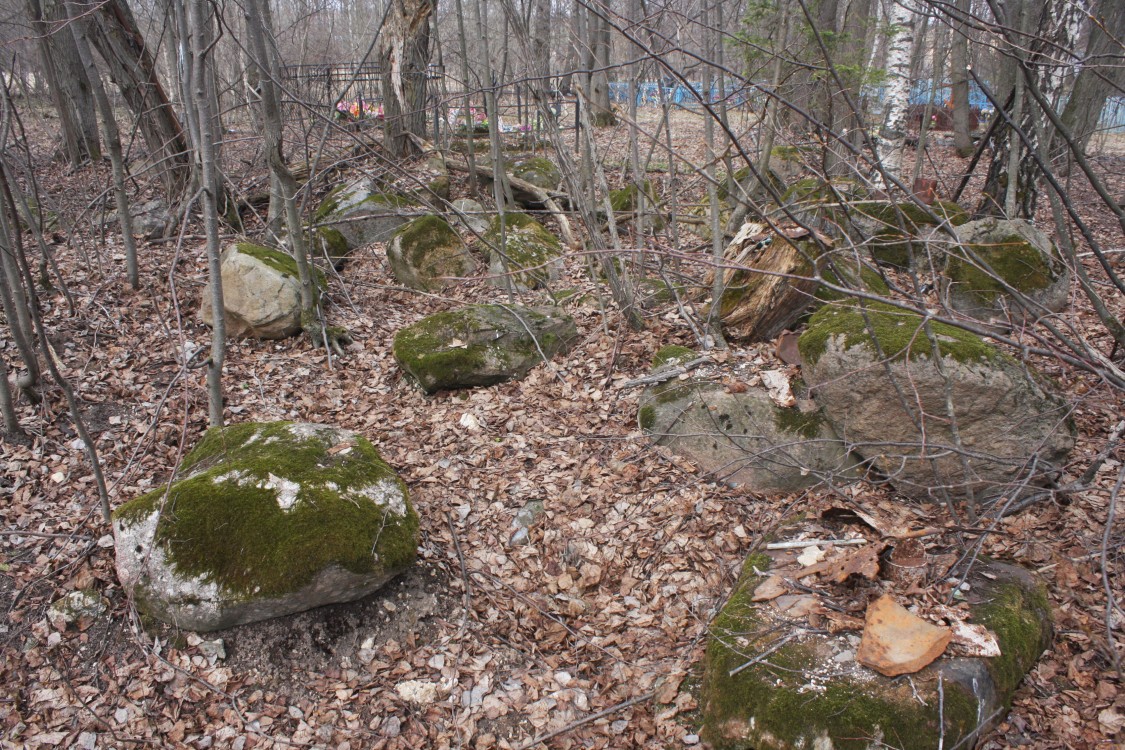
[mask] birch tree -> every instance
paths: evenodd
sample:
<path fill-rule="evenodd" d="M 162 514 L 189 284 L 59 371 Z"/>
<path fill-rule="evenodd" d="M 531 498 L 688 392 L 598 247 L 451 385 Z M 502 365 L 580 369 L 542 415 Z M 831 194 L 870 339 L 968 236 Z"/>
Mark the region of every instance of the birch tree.
<path fill-rule="evenodd" d="M 886 71 L 887 80 L 883 122 L 879 135 L 881 171 L 876 178 L 876 183 L 888 188 L 902 174 L 902 158 L 906 135 L 907 118 L 911 88 L 911 62 L 914 45 L 914 25 L 916 12 L 908 0 L 898 0 L 890 3 L 887 14 L 890 27 Z"/>

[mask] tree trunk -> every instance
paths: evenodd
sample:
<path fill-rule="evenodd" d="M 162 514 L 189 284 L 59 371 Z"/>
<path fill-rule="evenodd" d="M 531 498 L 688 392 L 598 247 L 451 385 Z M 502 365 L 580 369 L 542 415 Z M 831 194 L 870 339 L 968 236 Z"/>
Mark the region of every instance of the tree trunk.
<path fill-rule="evenodd" d="M 210 299 L 202 302 L 212 307 L 212 326 L 211 352 L 208 364 L 207 379 L 209 427 L 221 427 L 224 421 L 223 412 L 222 375 L 225 358 L 225 322 L 221 270 L 221 244 L 218 225 L 218 197 L 220 193 L 218 172 L 212 140 L 211 105 L 207 81 L 207 69 L 212 51 L 206 44 L 206 19 L 209 8 L 205 0 L 190 0 L 187 10 L 187 24 L 194 60 L 189 107 L 196 121 L 200 139 L 197 145 L 199 153 L 204 228 L 206 237 Z"/>
<path fill-rule="evenodd" d="M 66 12 L 52 3 L 42 3 L 38 0 L 27 0 L 27 10 L 36 38 L 42 64 L 41 68 L 59 115 L 63 151 L 72 167 L 101 157 L 97 123 L 93 100 L 85 72 L 70 34 L 61 26 L 66 20 Z"/>
<path fill-rule="evenodd" d="M 419 152 L 409 134 L 425 137 L 427 86 L 426 75 L 431 53 L 430 44 L 431 26 L 436 4 L 435 0 L 392 0 L 379 40 L 379 58 L 384 111 L 384 145 L 391 157 L 404 158 Z"/>
<path fill-rule="evenodd" d="M 178 118 L 157 75 L 153 61 L 126 0 L 106 0 L 97 2 L 82 1 L 75 4 L 90 24 L 90 38 L 106 65 L 110 75 L 135 117 L 153 162 L 160 162 L 164 187 L 170 198 L 177 198 L 188 183 L 190 172 L 187 143 Z"/>
<path fill-rule="evenodd" d="M 1097 128 L 1102 110 L 1107 99 L 1113 94 L 1120 95 L 1125 85 L 1125 66 L 1122 61 L 1125 54 L 1125 4 L 1120 0 L 1101 0 L 1091 20 L 1089 39 L 1083 61 L 1062 115 L 1062 121 L 1074 137 L 1077 147 L 1084 151 Z"/>
<path fill-rule="evenodd" d="M 590 87 L 588 92 L 591 120 L 595 127 L 605 127 L 615 125 L 617 121 L 610 99 L 608 80 L 608 68 L 610 60 L 610 31 L 609 20 L 604 16 L 609 10 L 607 0 L 602 5 L 591 7 L 587 23 L 587 30 L 589 37 L 588 67 L 590 71 Z"/>
<path fill-rule="evenodd" d="M 882 167 L 885 177 L 879 173 L 876 183 L 889 189 L 894 181 L 902 178 L 902 157 L 906 134 L 907 117 L 911 87 L 911 61 L 914 45 L 914 8 L 905 2 L 891 1 L 888 16 L 890 26 L 886 70 L 887 82 L 883 125 L 879 137 Z"/>
<path fill-rule="evenodd" d="M 134 290 L 140 288 L 136 243 L 133 234 L 133 227 L 126 187 L 126 174 L 124 157 L 119 131 L 112 106 L 94 62 L 87 36 L 88 26 L 77 17 L 74 7 L 70 5 L 67 10 L 73 14 L 69 26 L 80 59 L 85 69 L 87 78 L 91 85 L 101 118 L 103 135 L 111 160 L 113 185 L 118 221 L 125 253 L 128 280 Z"/>
<path fill-rule="evenodd" d="M 974 148 L 971 132 L 971 108 L 970 104 L 968 26 L 965 22 L 968 16 L 971 0 L 957 0 L 951 49 L 951 97 L 954 143 L 955 148 L 960 156 L 967 157 L 972 155 Z"/>
<path fill-rule="evenodd" d="M 1058 74 L 1056 61 L 1059 50 L 1074 49 L 1078 27 L 1075 21 L 1078 9 L 1067 0 L 1025 0 L 1008 9 L 1011 15 L 1006 15 L 995 0 L 988 0 L 998 23 L 998 32 L 1003 36 L 1009 57 L 1011 83 L 998 99 L 998 103 L 1026 137 L 1026 141 L 1004 123 L 993 129 L 990 141 L 993 157 L 982 193 L 982 199 L 975 212 L 979 216 L 1005 216 L 1009 218 L 1030 218 L 1034 216 L 1041 173 L 1034 159 L 1045 128 L 1043 112 L 1025 87 L 1021 66 L 1025 66 L 1050 105 L 1055 106 L 1061 93 L 1065 78 Z M 1025 34 L 1016 33 L 1013 29 L 1025 29 Z"/>

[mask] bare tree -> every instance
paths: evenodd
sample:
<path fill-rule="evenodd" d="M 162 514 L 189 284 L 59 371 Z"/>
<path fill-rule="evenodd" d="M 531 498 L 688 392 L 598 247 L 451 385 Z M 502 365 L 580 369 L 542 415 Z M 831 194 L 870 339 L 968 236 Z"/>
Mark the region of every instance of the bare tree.
<path fill-rule="evenodd" d="M 435 0 L 390 0 L 390 5 L 378 42 L 384 110 L 384 144 L 391 156 L 400 158 L 417 153 L 418 148 L 410 136 L 426 137 L 427 70 L 430 59 L 430 39 Z"/>

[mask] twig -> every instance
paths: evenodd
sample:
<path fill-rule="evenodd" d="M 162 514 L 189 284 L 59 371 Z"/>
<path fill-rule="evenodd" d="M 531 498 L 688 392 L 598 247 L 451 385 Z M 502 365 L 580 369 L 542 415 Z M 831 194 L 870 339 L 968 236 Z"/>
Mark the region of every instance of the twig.
<path fill-rule="evenodd" d="M 675 378 L 694 369 L 707 362 L 712 361 L 710 356 L 703 356 L 669 369 L 663 369 L 649 375 L 622 383 L 620 388 L 631 388 L 650 384 L 663 382 L 667 380 Z"/>
<path fill-rule="evenodd" d="M 1119 471 L 1117 480 L 1110 496 L 1102 542 L 1100 557 L 1103 585 L 1107 598 L 1105 608 L 1105 621 L 1107 646 L 1120 680 L 1122 676 L 1121 660 L 1113 633 L 1113 614 L 1117 606 L 1110 580 L 1108 569 L 1108 550 L 1113 527 L 1115 520 L 1117 500 L 1125 480 L 1125 464 Z"/>
<path fill-rule="evenodd" d="M 868 543 L 867 539 L 860 538 L 856 539 L 816 539 L 769 543 L 764 547 L 768 550 L 779 550 L 802 549 L 808 546 L 831 545 L 843 546 L 844 545 L 860 545 Z"/>
<path fill-rule="evenodd" d="M 750 659 L 746 662 L 728 672 L 728 675 L 732 677 L 749 667 L 763 660 L 768 656 L 782 647 L 802 632 L 800 628 L 787 634 L 773 643 L 770 647 Z"/>
<path fill-rule="evenodd" d="M 444 513 L 449 527 L 455 551 L 458 557 L 463 584 L 463 606 L 467 616 L 470 609 L 472 588 L 466 565 L 453 522 L 451 515 L 447 510 Z"/>
<path fill-rule="evenodd" d="M 631 706 L 648 701 L 655 697 L 655 691 L 651 691 L 641 695 L 621 702 L 599 712 L 574 721 L 559 729 L 541 734 L 519 746 L 516 750 L 528 750 L 548 740 L 605 717 Z"/>

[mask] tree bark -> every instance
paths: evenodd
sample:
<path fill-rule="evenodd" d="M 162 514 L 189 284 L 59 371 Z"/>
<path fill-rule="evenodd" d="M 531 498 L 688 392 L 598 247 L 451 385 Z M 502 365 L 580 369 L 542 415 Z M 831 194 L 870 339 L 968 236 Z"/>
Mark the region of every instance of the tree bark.
<path fill-rule="evenodd" d="M 970 104 L 968 26 L 965 22 L 968 17 L 971 0 L 956 0 L 956 14 L 953 24 L 953 33 L 951 49 L 951 99 L 954 141 L 954 145 L 959 155 L 963 157 L 971 156 L 974 149 L 971 131 L 971 108 Z"/>
<path fill-rule="evenodd" d="M 136 243 L 133 234 L 133 227 L 126 187 L 126 174 L 124 157 L 119 131 L 112 106 L 94 62 L 87 36 L 87 25 L 79 22 L 75 13 L 68 24 L 80 59 L 92 88 L 101 118 L 103 135 L 111 159 L 113 186 L 119 226 L 126 258 L 126 269 L 129 282 L 134 290 L 140 288 Z M 70 4 L 67 11 L 74 13 L 74 7 Z"/>
<path fill-rule="evenodd" d="M 66 12 L 50 2 L 42 3 L 38 0 L 27 0 L 27 10 L 35 35 L 45 77 L 59 117 L 63 152 L 72 166 L 99 159 L 101 155 L 94 104 L 87 77 L 70 34 L 61 25 L 66 22 Z"/>
<path fill-rule="evenodd" d="M 97 2 L 85 1 L 76 3 L 76 9 L 83 14 L 90 26 L 90 39 L 104 61 L 111 76 L 136 119 L 152 160 L 160 163 L 164 188 L 170 197 L 177 198 L 189 182 L 190 170 L 187 143 L 178 118 L 156 73 L 154 61 L 149 52 L 126 0 L 105 0 Z"/>
<path fill-rule="evenodd" d="M 604 16 L 608 11 L 608 0 L 604 0 L 602 10 L 592 6 L 587 24 L 589 52 L 587 62 L 590 73 L 589 101 L 591 120 L 595 127 L 606 127 L 615 125 L 617 121 L 610 99 L 608 83 L 608 67 L 610 63 L 610 29 L 609 20 Z"/>
<path fill-rule="evenodd" d="M 1085 151 L 1092 135 L 1096 132 L 1100 117 L 1106 101 L 1112 94 L 1120 95 L 1125 84 L 1125 3 L 1120 0 L 1101 0 L 1091 20 L 1089 39 L 1083 60 L 1062 116 L 1062 121 L 1073 135 L 1078 148 Z"/>
<path fill-rule="evenodd" d="M 430 42 L 432 20 L 436 5 L 435 0 L 390 0 L 391 4 L 379 40 L 379 56 L 384 113 L 384 145 L 391 157 L 403 158 L 416 154 L 418 150 L 410 134 L 425 138 L 427 86 L 426 75 L 431 53 Z"/>
<path fill-rule="evenodd" d="M 902 156 L 905 143 L 907 119 L 911 86 L 911 61 L 914 45 L 914 9 L 903 0 L 891 0 L 888 16 L 890 27 L 886 70 L 887 80 L 884 119 L 879 139 L 882 165 L 887 181 L 900 179 L 902 172 Z M 883 183 L 883 177 L 880 173 L 877 183 Z M 891 184 L 884 184 L 888 189 Z"/>

